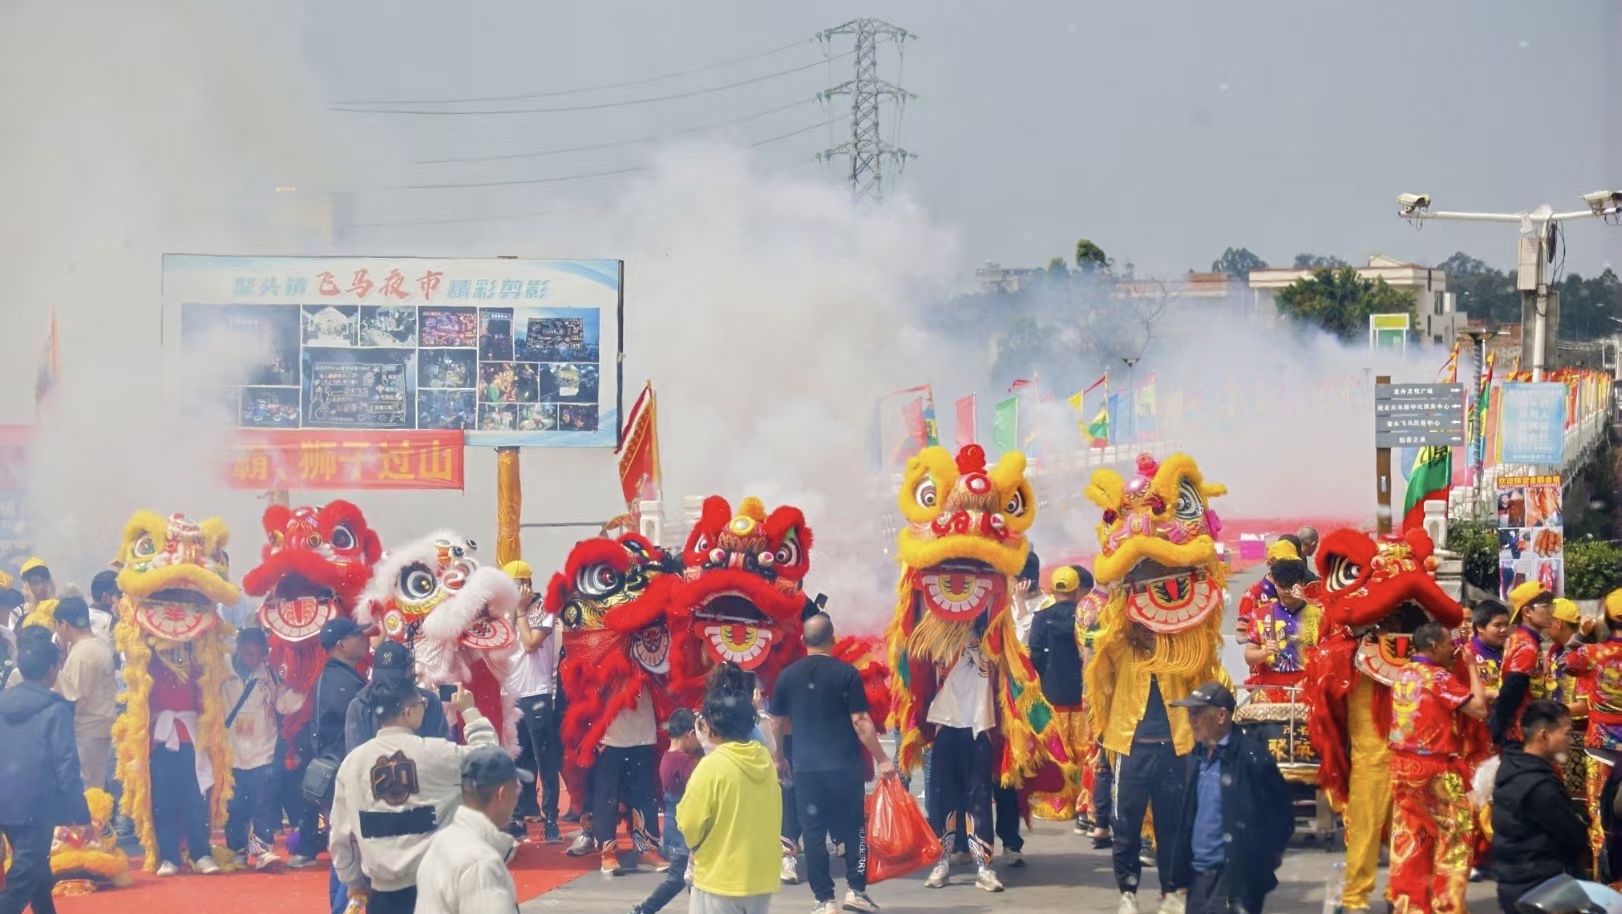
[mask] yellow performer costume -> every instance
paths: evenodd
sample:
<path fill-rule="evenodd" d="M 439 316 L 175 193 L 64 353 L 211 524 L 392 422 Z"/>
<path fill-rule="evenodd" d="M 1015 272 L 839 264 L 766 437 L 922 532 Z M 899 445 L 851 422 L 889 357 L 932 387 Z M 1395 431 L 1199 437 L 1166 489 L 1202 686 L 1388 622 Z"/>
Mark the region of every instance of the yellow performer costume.
<path fill-rule="evenodd" d="M 1084 792 L 1092 786 L 1085 781 L 1083 769 L 1092 756 L 1092 734 L 1082 700 L 1066 705 L 1045 685 L 1045 693 L 1054 709 L 1054 726 L 1078 766 L 1077 774 L 1065 779 L 1065 789 L 1058 791 L 1032 791 L 1028 796 L 1032 817 L 1048 820 L 1067 821 L 1075 819 L 1085 805 Z M 1080 578 L 1075 569 L 1065 566 L 1054 571 L 1051 585 L 1052 595 L 1045 600 L 1037 612 L 1047 614 L 1034 623 L 1029 645 L 1033 663 L 1037 663 L 1040 674 L 1040 655 L 1047 650 L 1046 640 L 1050 634 L 1074 639 L 1081 611 L 1077 601 L 1082 595 Z M 1080 700 L 1080 681 L 1064 687 L 1075 689 Z M 1078 656 L 1084 653 L 1079 639 L 1077 639 Z"/>
<path fill-rule="evenodd" d="M 169 730 L 186 715 L 195 714 L 196 730 L 192 737 L 198 760 L 199 786 L 207 793 L 210 824 L 222 827 L 233 782 L 222 687 L 229 673 L 226 640 L 230 626 L 219 617 L 217 604 L 238 602 L 241 593 L 228 582 L 227 529 L 217 517 L 196 524 L 178 513 L 167 518 L 142 510 L 127 522 L 120 551 L 121 568 L 117 581 L 122 594 L 115 634 L 117 646 L 125 658 L 124 689 L 118 699 L 126 707 L 113 726 L 117 779 L 124 785 L 120 811 L 133 820 L 144 854 L 144 870 L 155 872 L 160 863 L 154 823 L 151 766 L 154 725 L 164 721 Z M 154 674 L 184 686 L 195 684 L 191 708 L 172 715 L 173 708 L 153 711 Z M 192 848 L 193 859 L 201 849 Z"/>
<path fill-rule="evenodd" d="M 1104 511 L 1098 529 L 1101 551 L 1094 564 L 1095 583 L 1106 595 L 1085 676 L 1088 717 L 1116 771 L 1114 856 L 1117 887 L 1126 895 L 1138 892 L 1140 831 L 1149 807 L 1167 803 L 1177 808 L 1154 808 L 1162 890 L 1169 894 L 1184 890 L 1166 864 L 1181 817 L 1181 780 L 1172 791 L 1158 792 L 1152 785 L 1171 786 L 1179 761 L 1195 747 L 1186 709 L 1170 706 L 1209 680 L 1232 686 L 1220 660 L 1224 575 L 1215 544 L 1221 522 L 1208 506 L 1209 499 L 1226 494 L 1226 487 L 1205 481 L 1194 458 L 1178 453 L 1159 463 L 1147 453 L 1137 458 L 1135 476 L 1129 480 L 1110 470 L 1096 470 L 1085 494 Z M 1152 692 L 1158 693 L 1170 739 L 1140 735 Z"/>

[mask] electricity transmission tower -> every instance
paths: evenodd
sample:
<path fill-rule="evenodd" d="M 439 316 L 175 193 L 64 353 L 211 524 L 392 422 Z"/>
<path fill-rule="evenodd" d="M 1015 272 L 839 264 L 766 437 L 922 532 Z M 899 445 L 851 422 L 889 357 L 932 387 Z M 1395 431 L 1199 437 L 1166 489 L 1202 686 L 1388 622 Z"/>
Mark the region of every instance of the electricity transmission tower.
<path fill-rule="evenodd" d="M 877 74 L 877 45 L 880 38 L 892 39 L 899 48 L 905 41 L 917 37 L 903 29 L 878 19 L 859 18 L 819 33 L 817 37 L 826 45 L 836 36 L 854 36 L 855 75 L 853 79 L 819 93 L 819 100 L 826 101 L 838 95 L 850 95 L 852 102 L 851 137 L 848 141 L 819 154 L 818 159 L 824 161 L 847 155 L 850 161 L 849 178 L 854 199 L 861 203 L 882 201 L 884 186 L 883 164 L 887 160 L 900 169 L 912 154 L 885 141 L 879 132 L 880 101 L 887 99 L 896 105 L 898 119 L 900 110 L 914 95 L 879 78 Z"/>

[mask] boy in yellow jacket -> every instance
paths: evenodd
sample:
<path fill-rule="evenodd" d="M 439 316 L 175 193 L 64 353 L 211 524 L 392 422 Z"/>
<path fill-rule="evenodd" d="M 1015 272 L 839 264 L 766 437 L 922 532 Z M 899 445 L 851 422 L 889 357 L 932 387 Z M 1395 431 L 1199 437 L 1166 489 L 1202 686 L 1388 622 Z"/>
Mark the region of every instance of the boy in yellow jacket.
<path fill-rule="evenodd" d="M 693 872 L 690 911 L 694 914 L 764 914 L 780 884 L 781 789 L 770 751 L 750 737 L 757 724 L 752 698 L 752 681 L 736 664 L 724 663 L 713 671 L 697 724 L 718 745 L 696 765 L 676 812 L 677 824 L 691 849 Z"/>

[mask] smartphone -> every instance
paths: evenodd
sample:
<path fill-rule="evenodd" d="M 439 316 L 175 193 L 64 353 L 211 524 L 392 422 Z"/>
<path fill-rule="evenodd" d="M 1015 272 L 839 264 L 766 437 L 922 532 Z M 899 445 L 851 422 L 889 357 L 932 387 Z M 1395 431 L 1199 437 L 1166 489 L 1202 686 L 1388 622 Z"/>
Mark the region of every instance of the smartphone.
<path fill-rule="evenodd" d="M 438 693 L 439 699 L 443 702 L 447 702 L 451 701 L 457 690 L 456 684 L 442 684 L 438 686 Z"/>

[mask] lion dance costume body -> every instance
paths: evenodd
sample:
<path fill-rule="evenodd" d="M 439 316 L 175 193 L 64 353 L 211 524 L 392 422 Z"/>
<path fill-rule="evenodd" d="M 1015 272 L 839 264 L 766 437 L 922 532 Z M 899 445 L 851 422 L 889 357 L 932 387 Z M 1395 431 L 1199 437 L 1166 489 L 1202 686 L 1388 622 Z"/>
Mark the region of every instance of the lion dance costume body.
<path fill-rule="evenodd" d="M 207 823 L 213 827 L 223 826 L 232 785 L 232 771 L 222 687 L 229 673 L 226 642 L 229 626 L 218 616 L 217 605 L 236 603 L 241 594 L 228 580 L 227 529 L 218 518 L 194 523 L 178 513 L 167 518 L 142 510 L 127 522 L 120 552 L 119 589 L 123 592 L 115 634 L 117 646 L 124 657 L 124 690 L 118 697 L 124 708 L 113 727 L 117 779 L 124 785 L 120 810 L 134 821 L 147 872 L 158 869 L 160 847 L 178 848 L 181 833 L 196 834 L 188 819 L 194 798 L 155 788 L 154 767 L 194 766 L 200 795 L 207 797 Z M 208 855 L 208 847 L 188 847 L 191 860 Z"/>
<path fill-rule="evenodd" d="M 1108 469 L 1096 470 L 1085 493 L 1104 512 L 1098 530 L 1101 550 L 1094 564 L 1095 583 L 1106 595 L 1085 676 L 1089 720 L 1113 766 L 1116 793 L 1113 853 L 1118 889 L 1137 893 L 1144 816 L 1152 805 L 1163 892 L 1187 888 L 1174 883 L 1166 856 L 1174 850 L 1182 813 L 1182 785 L 1177 762 L 1195 746 L 1186 710 L 1170 706 L 1208 680 L 1230 684 L 1220 659 L 1224 573 L 1215 545 L 1222 526 L 1208 499 L 1226 494 L 1226 487 L 1206 482 L 1194 459 L 1179 453 L 1160 463 L 1148 454 L 1138 455 L 1135 475 L 1129 480 Z M 1158 693 L 1166 734 L 1139 732 L 1149 714 L 1151 693 Z"/>
<path fill-rule="evenodd" d="M 1021 452 L 1007 452 L 989 469 L 982 447 L 970 444 L 953 455 L 942 447 L 928 447 L 908 461 L 897 503 L 906 522 L 898 536 L 901 569 L 896 609 L 887 634 L 892 681 L 890 723 L 899 733 L 898 765 L 904 772 L 918 768 L 926 745 L 934 749 L 927 804 L 932 827 L 943 837 L 942 855 L 929 884 L 943 885 L 957 830 L 963 828 L 984 889 L 1000 889 L 991 870 L 993 783 L 1020 788 L 1052 762 L 1067 780 L 1076 776 L 1075 763 L 1017 633 L 1011 609 L 1010 579 L 1021 572 L 1031 547 L 1025 534 L 1035 520 L 1036 508 Z"/>
<path fill-rule="evenodd" d="M 288 765 L 294 766 L 297 737 L 313 713 L 312 693 L 327 657 L 317 638 L 324 624 L 339 616 L 352 616 L 381 552 L 379 541 L 357 506 L 339 499 L 319 508 L 271 505 L 261 518 L 267 539 L 262 549 L 261 564 L 244 575 L 243 590 L 250 596 L 264 598 L 256 615 L 270 645 L 268 665 L 284 686 L 280 735 L 289 752 Z"/>
<path fill-rule="evenodd" d="M 1367 910 L 1373 889 L 1382 838 L 1392 815 L 1391 762 L 1388 740 L 1392 716 L 1391 687 L 1411 654 L 1411 634 L 1428 619 L 1455 630 L 1463 620 L 1463 608 L 1440 590 L 1432 576 L 1435 565 L 1432 542 L 1422 530 L 1375 539 L 1355 530 L 1341 529 L 1324 537 L 1317 558 L 1324 612 L 1321 639 L 1310 654 L 1307 688 L 1311 696 L 1309 737 L 1320 762 L 1318 783 L 1345 822 L 1346 870 L 1342 904 L 1349 911 Z"/>
<path fill-rule="evenodd" d="M 442 531 L 382 556 L 355 616 L 362 628 L 380 624 L 384 636 L 412 648 L 420 683 L 426 687 L 458 684 L 472 693 L 480 713 L 499 727 L 502 746 L 516 754 L 517 696 L 509 694 L 507 682 L 515 656 L 517 633 L 511 617 L 520 599 L 515 582 L 498 568 L 481 565 L 474 556 L 475 543 L 450 531 Z"/>

